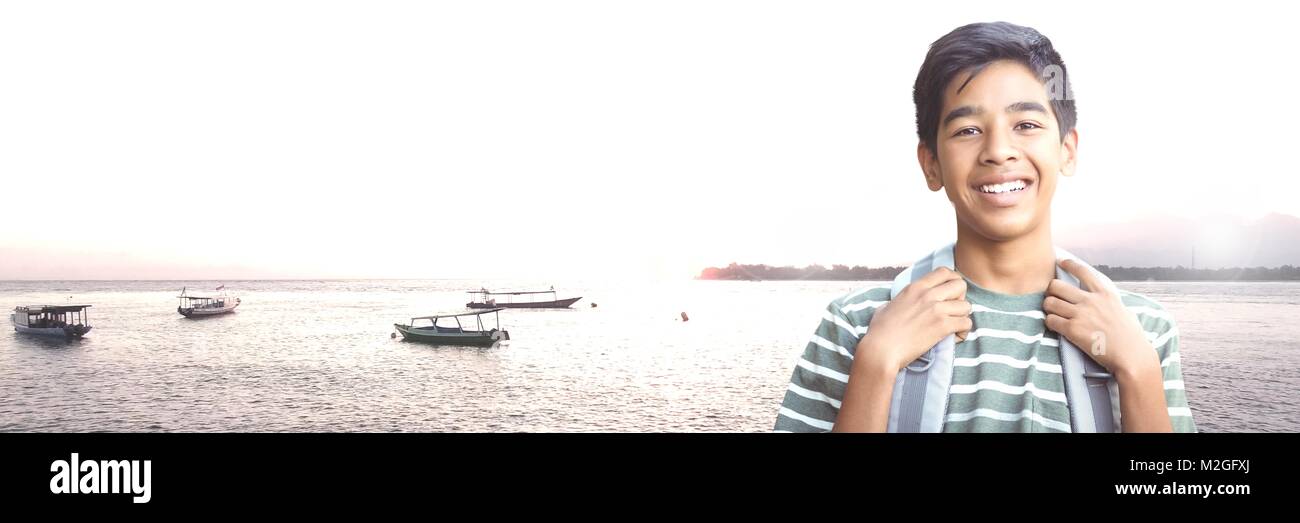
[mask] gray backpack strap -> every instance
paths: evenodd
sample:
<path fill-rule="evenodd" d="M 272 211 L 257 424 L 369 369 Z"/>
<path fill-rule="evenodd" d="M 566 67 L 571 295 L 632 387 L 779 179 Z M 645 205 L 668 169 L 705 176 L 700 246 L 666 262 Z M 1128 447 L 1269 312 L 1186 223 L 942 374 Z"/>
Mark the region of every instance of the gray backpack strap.
<path fill-rule="evenodd" d="M 948 394 L 952 379 L 955 354 L 955 336 L 949 335 L 916 360 L 899 372 L 894 385 L 888 424 L 888 432 L 941 432 L 946 414 Z M 1116 432 L 1120 429 L 1118 396 L 1113 378 L 1103 367 L 1063 336 L 1058 335 L 1067 403 L 1071 418 L 1071 427 L 1074 432 Z M 891 299 L 897 296 L 906 286 L 939 267 L 954 268 L 952 244 L 936 251 L 899 274 L 892 284 Z M 1058 267 L 1056 277 L 1076 287 L 1080 286 L 1077 279 Z M 1062 249 L 1057 249 L 1057 257 L 1080 260 Z M 1103 275 L 1093 271 L 1106 285 L 1114 285 Z"/>
<path fill-rule="evenodd" d="M 916 360 L 900 371 L 894 384 L 887 432 L 942 432 L 947 406 L 948 394 L 952 379 L 955 350 L 955 336 L 949 335 Z M 953 268 L 953 245 L 948 245 L 927 256 L 900 274 L 894 281 L 891 293 L 891 299 L 897 296 L 907 285 L 940 267 Z"/>
<path fill-rule="evenodd" d="M 1071 420 L 1071 428 L 1073 432 L 1092 432 L 1109 433 L 1118 431 L 1118 402 L 1112 402 L 1112 392 L 1113 376 L 1103 367 L 1062 335 L 1059 339 L 1061 362 L 1066 398 Z M 1057 278 L 1077 287 L 1081 287 L 1079 281 L 1072 275 L 1058 267 Z M 1058 258 L 1070 258 L 1082 262 L 1063 250 L 1057 248 Z"/>

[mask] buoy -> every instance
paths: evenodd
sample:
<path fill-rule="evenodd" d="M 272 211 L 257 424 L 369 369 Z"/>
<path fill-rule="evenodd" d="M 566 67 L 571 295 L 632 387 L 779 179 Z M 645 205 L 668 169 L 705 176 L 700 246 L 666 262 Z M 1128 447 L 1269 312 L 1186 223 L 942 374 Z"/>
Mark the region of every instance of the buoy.
<path fill-rule="evenodd" d="M 594 302 L 591 303 L 591 308 L 597 308 L 597 304 Z"/>
<path fill-rule="evenodd" d="M 394 333 L 390 333 L 390 339 L 394 339 L 398 336 L 397 335 L 394 331 Z"/>
<path fill-rule="evenodd" d="M 687 313 L 683 311 L 682 313 L 681 311 L 681 320 L 684 321 L 682 322 L 689 321 L 689 316 L 688 318 Z"/>

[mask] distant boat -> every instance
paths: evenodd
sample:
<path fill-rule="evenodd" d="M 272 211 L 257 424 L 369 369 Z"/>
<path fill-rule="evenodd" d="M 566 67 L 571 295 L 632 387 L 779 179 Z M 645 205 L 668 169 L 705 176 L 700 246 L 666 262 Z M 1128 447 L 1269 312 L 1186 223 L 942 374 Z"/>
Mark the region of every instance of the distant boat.
<path fill-rule="evenodd" d="M 470 301 L 466 306 L 474 309 L 487 308 L 568 308 L 583 297 L 557 299 L 555 290 L 543 291 L 493 292 L 484 289 L 477 291 L 469 291 Z M 549 294 L 551 299 L 538 301 L 531 299 L 536 295 L 546 295 Z"/>
<path fill-rule="evenodd" d="M 177 309 L 178 313 L 188 318 L 211 316 L 232 312 L 241 302 L 240 298 L 228 296 L 224 291 L 224 284 L 216 289 L 224 292 L 220 295 L 215 297 L 195 296 L 186 295 L 188 290 L 184 287 L 179 297 L 180 303 Z"/>
<path fill-rule="evenodd" d="M 43 305 L 37 306 L 16 307 L 11 315 L 11 322 L 14 326 L 15 331 L 20 333 L 70 338 L 81 338 L 93 328 L 88 324 L 87 315 L 87 309 L 92 305 L 63 305 L 57 306 Z"/>
<path fill-rule="evenodd" d="M 402 335 L 404 340 L 437 344 L 454 345 L 491 346 L 497 342 L 511 340 L 508 331 L 500 330 L 499 314 L 500 308 L 486 310 L 454 313 L 447 313 L 411 318 L 409 325 L 394 324 L 395 329 Z M 484 327 L 482 316 L 487 314 L 494 314 L 497 327 L 489 330 Z M 439 320 L 454 320 L 456 327 L 438 325 Z M 460 320 L 464 317 L 472 317 L 475 324 L 466 326 Z M 416 323 L 421 320 L 428 320 L 431 325 L 416 327 Z M 471 330 L 475 325 L 478 330 Z"/>

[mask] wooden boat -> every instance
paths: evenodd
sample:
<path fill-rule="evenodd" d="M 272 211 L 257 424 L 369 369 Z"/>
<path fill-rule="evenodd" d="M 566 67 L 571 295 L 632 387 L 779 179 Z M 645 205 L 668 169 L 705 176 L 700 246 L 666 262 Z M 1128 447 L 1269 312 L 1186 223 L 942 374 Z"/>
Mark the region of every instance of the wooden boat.
<path fill-rule="evenodd" d="M 87 334 L 93 328 L 88 324 L 87 309 L 92 305 L 62 305 L 58 306 L 42 305 L 36 306 L 16 307 L 11 315 L 11 321 L 16 332 L 27 334 L 62 337 L 70 339 L 75 338 L 80 338 Z"/>
<path fill-rule="evenodd" d="M 241 302 L 240 298 L 228 296 L 225 292 L 217 296 L 212 297 L 202 296 L 187 296 L 187 289 L 183 288 L 182 293 L 178 297 L 180 301 L 177 312 L 186 318 L 213 316 L 232 312 Z M 216 289 L 224 292 L 224 284 Z"/>
<path fill-rule="evenodd" d="M 546 291 L 490 292 L 485 288 L 478 291 L 469 291 L 471 301 L 465 305 L 470 308 L 568 308 L 583 297 L 558 299 L 554 290 Z M 550 295 L 551 300 L 533 300 L 534 295 Z"/>
<path fill-rule="evenodd" d="M 437 344 L 454 345 L 490 346 L 500 341 L 511 340 L 508 331 L 500 330 L 499 314 L 500 308 L 486 310 L 439 314 L 428 316 L 411 318 L 410 324 L 393 324 L 396 329 L 402 336 L 404 340 Z M 497 327 L 489 330 L 484 327 L 482 316 L 494 313 Z M 438 325 L 439 320 L 454 320 L 456 327 Z M 474 324 L 466 325 L 460 321 L 465 317 L 473 317 Z M 426 320 L 431 323 L 427 326 L 415 326 L 419 320 Z M 471 330 L 475 325 L 478 330 Z"/>

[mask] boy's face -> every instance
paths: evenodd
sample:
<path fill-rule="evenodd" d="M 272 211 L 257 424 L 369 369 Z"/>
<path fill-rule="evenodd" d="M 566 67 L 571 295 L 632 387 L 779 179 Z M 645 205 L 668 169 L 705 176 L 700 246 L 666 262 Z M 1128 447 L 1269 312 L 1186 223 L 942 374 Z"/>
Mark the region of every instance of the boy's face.
<path fill-rule="evenodd" d="M 1050 222 L 1050 205 L 1059 174 L 1073 175 L 1078 134 L 1072 130 L 1063 142 L 1046 89 L 1028 67 L 1013 61 L 999 61 L 990 64 L 967 83 L 968 73 L 956 75 L 945 91 L 936 142 L 937 156 L 922 144 L 918 148 L 918 155 L 930 189 L 934 191 L 944 188 L 955 209 L 959 223 L 990 240 L 1005 241 L 1023 236 Z"/>

